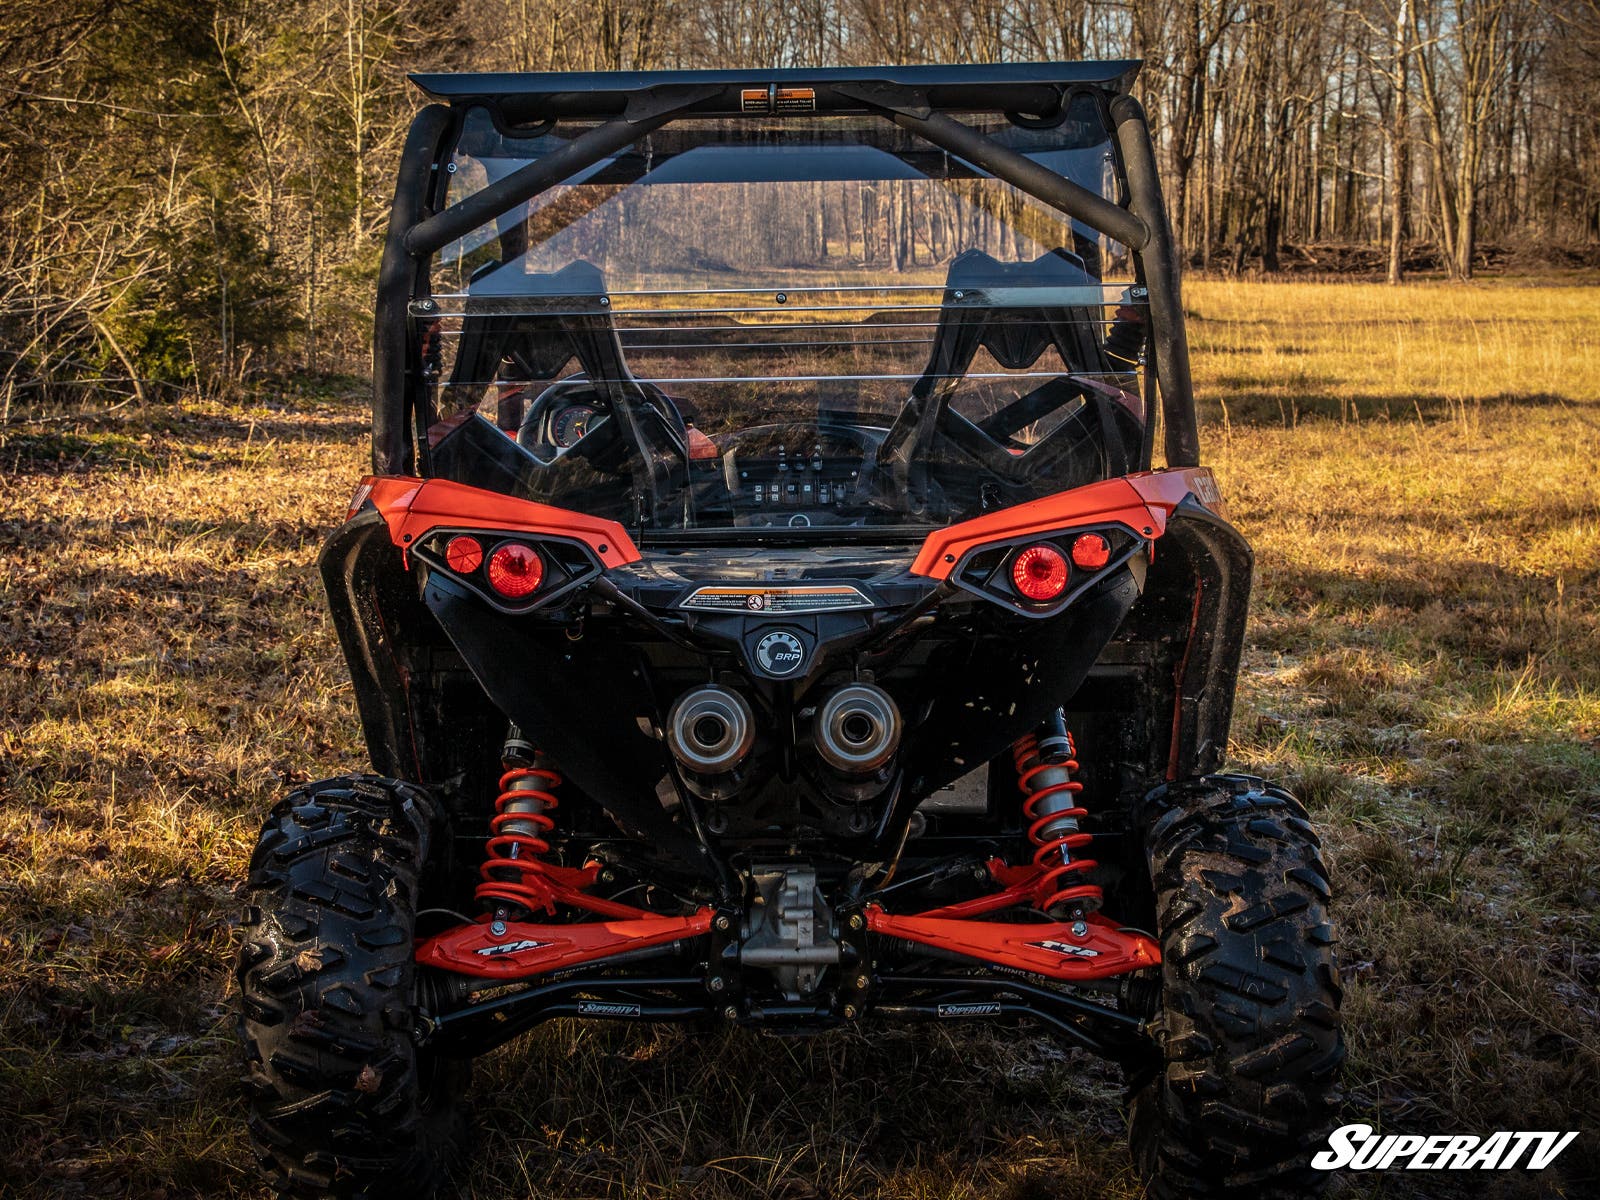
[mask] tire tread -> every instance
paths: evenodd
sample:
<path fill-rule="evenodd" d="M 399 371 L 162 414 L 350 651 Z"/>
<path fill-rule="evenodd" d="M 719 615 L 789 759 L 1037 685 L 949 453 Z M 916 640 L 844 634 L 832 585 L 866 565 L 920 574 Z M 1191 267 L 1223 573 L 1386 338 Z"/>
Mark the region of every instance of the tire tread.
<path fill-rule="evenodd" d="M 1251 776 L 1212 776 L 1164 785 L 1148 797 L 1143 821 L 1163 951 L 1164 1051 L 1162 1067 L 1141 1081 L 1132 1094 L 1130 1136 L 1134 1156 L 1154 1198 L 1301 1197 L 1317 1194 L 1325 1180 L 1308 1162 L 1325 1134 L 1343 1048 L 1338 1012 L 1341 995 L 1326 907 L 1330 892 L 1319 840 L 1301 805 L 1288 793 Z"/>
<path fill-rule="evenodd" d="M 376 776 L 360 775 L 327 780 L 300 787 L 272 809 L 252 857 L 235 975 L 241 997 L 237 1018 L 251 1109 L 248 1128 L 265 1181 L 279 1193 L 301 1198 L 419 1197 L 431 1194 L 446 1172 L 461 1118 L 455 1100 L 465 1085 L 466 1063 L 422 1063 L 411 1040 L 412 931 L 422 870 L 435 837 L 435 807 L 421 788 Z"/>

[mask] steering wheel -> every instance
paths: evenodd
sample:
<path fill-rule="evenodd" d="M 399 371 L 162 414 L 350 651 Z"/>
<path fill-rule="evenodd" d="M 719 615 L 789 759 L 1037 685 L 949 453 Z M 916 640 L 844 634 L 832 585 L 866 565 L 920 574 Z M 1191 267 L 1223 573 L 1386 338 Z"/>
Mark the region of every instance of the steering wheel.
<path fill-rule="evenodd" d="M 585 393 L 599 402 L 595 407 L 602 409 L 607 417 L 615 417 L 609 395 L 581 372 L 557 381 L 545 388 L 529 405 L 519 426 L 517 437 L 518 444 L 530 450 L 539 444 L 538 435 L 546 413 L 564 396 L 572 392 Z M 634 384 L 644 393 L 681 448 L 687 445 L 687 424 L 671 397 L 653 384 Z"/>
<path fill-rule="evenodd" d="M 546 413 L 561 397 L 574 392 L 583 392 L 594 396 L 598 390 L 586 374 L 580 373 L 559 380 L 543 389 L 527 407 L 520 423 L 516 440 L 520 446 L 531 450 L 540 445 L 538 437 Z"/>

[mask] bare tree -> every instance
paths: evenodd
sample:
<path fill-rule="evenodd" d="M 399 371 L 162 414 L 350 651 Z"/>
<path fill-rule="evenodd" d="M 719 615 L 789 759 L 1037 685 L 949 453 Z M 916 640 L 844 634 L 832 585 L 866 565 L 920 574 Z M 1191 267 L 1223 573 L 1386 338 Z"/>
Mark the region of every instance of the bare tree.
<path fill-rule="evenodd" d="M 1235 0 L 798 0 L 780 7 L 753 0 L 440 0 L 425 10 L 393 0 L 239 0 L 117 6 L 109 0 L 18 0 L 0 12 L 0 170 L 15 184 L 0 218 L 0 399 L 6 407 L 147 399 L 191 387 L 224 389 L 281 364 L 358 370 L 366 355 L 366 309 L 393 158 L 418 101 L 402 79 L 412 69 L 630 70 L 647 68 L 1027 60 L 1135 56 L 1148 60 L 1138 86 L 1160 140 L 1175 227 L 1193 258 L 1270 271 L 1319 257 L 1318 242 L 1357 243 L 1394 283 L 1406 274 L 1408 245 L 1426 240 L 1451 275 L 1471 277 L 1483 244 L 1537 236 L 1592 248 L 1600 243 L 1600 0 Z M 889 182 L 858 198 L 822 194 L 792 244 L 871 268 L 939 262 L 962 243 L 1008 255 L 1000 229 L 1028 218 L 965 202 L 959 187 L 917 204 Z"/>

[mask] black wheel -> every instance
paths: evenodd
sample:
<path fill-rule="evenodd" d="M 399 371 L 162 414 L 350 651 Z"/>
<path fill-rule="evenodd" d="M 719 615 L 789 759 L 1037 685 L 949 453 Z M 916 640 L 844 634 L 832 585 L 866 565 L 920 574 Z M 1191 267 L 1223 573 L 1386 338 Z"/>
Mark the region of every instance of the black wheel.
<path fill-rule="evenodd" d="M 1327 1132 L 1332 1090 L 1344 1052 L 1338 1011 L 1341 996 L 1327 907 L 1330 892 L 1317 836 L 1294 797 L 1255 778 L 1215 776 L 1162 786 L 1146 799 L 1144 829 L 1163 957 L 1161 1005 L 1157 1025 L 1162 1052 L 1155 1069 L 1132 1081 L 1130 1137 L 1134 1157 L 1153 1197 L 1303 1197 L 1317 1192 L 1327 1177 L 1308 1165 Z"/>
<path fill-rule="evenodd" d="M 413 1044 L 413 930 L 421 875 L 434 837 L 435 806 L 420 788 L 373 776 L 350 776 L 307 785 L 275 806 L 250 862 L 249 896 L 236 972 L 241 997 L 239 1022 L 250 1100 L 249 1130 L 267 1182 L 279 1191 L 302 1197 L 425 1197 L 435 1190 L 450 1160 L 460 1121 L 459 1099 L 470 1065 L 419 1052 Z"/>

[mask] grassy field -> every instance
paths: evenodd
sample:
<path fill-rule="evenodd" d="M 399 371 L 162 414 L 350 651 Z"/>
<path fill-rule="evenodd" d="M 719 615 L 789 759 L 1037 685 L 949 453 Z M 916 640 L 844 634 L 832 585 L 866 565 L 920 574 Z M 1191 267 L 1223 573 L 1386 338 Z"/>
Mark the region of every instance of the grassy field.
<path fill-rule="evenodd" d="M 1195 283 L 1187 294 L 1210 459 L 1258 556 L 1258 578 L 1231 755 L 1238 766 L 1288 780 L 1324 826 L 1336 875 L 1348 990 L 1347 1118 L 1406 1132 L 1582 1128 L 1586 1133 L 1545 1176 L 1487 1179 L 1495 1196 L 1596 1195 L 1600 1172 L 1600 722 L 1600 287 Z M 120 419 L 11 428 L 0 443 L 0 1165 L 0 1195 L 252 1196 L 227 1011 L 234 891 L 262 812 L 286 784 L 360 764 L 358 728 L 311 562 L 365 463 L 364 410 L 355 388 L 264 397 L 255 407 L 168 407 Z M 483 1066 L 479 1139 L 463 1194 L 478 1197 L 1052 1198 L 1138 1195 L 1124 1156 L 1115 1074 L 1043 1040 L 939 1029 L 797 1041 L 553 1025 Z M 1485 1195 L 1485 1181 L 1401 1175 L 1342 1181 L 1347 1196 Z"/>

